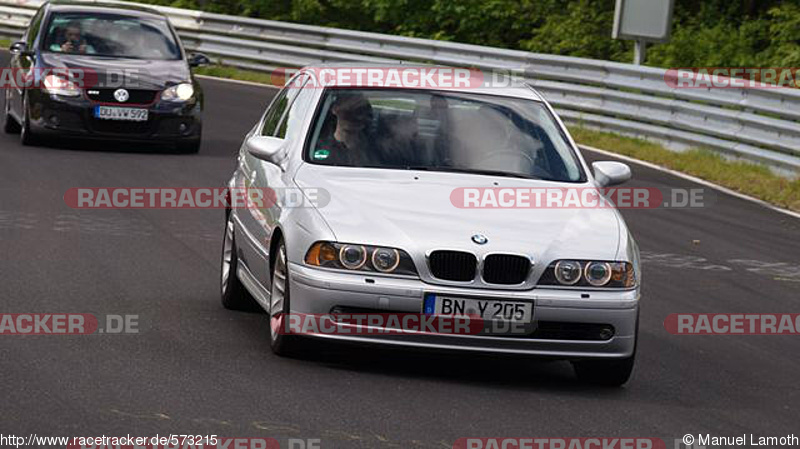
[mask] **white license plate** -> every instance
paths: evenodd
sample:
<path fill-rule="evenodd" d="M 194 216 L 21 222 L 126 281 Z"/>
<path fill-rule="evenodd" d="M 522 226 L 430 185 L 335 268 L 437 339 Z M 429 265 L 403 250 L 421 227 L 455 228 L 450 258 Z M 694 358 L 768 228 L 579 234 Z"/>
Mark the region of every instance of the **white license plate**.
<path fill-rule="evenodd" d="M 130 121 L 135 121 L 139 122 L 148 120 L 148 110 L 140 108 L 109 107 L 105 106 L 96 106 L 94 112 L 95 117 L 99 119 Z"/>
<path fill-rule="evenodd" d="M 426 294 L 424 304 L 424 313 L 429 314 L 456 315 L 477 315 L 487 321 L 502 321 L 518 323 L 531 323 L 533 316 L 533 304 L 528 302 L 465 298 L 445 295 Z"/>

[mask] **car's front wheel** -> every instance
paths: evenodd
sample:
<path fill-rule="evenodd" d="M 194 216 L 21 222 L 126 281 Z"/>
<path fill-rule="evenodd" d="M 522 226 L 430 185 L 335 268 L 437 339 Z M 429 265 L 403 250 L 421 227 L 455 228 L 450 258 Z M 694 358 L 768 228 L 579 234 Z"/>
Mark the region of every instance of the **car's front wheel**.
<path fill-rule="evenodd" d="M 577 360 L 572 362 L 573 367 L 579 380 L 591 384 L 607 386 L 620 386 L 624 384 L 629 380 L 634 366 L 635 358 L 635 354 L 627 358 L 614 360 Z"/>
<path fill-rule="evenodd" d="M 299 354 L 301 343 L 299 336 L 288 334 L 285 328 L 285 321 L 290 310 L 290 284 L 285 242 L 281 240 L 277 246 L 272 272 L 272 283 L 269 312 L 270 316 L 270 345 L 273 352 L 280 356 L 290 356 Z"/>
<path fill-rule="evenodd" d="M 11 105 L 10 93 L 8 89 L 5 95 L 4 110 L 4 123 L 3 127 L 5 133 L 11 134 L 15 134 L 20 132 L 20 125 L 11 115 L 10 109 Z"/>
<path fill-rule="evenodd" d="M 223 306 L 228 309 L 235 310 L 246 310 L 248 311 L 256 309 L 254 301 L 241 282 L 237 275 L 238 263 L 237 251 L 234 228 L 233 216 L 231 212 L 228 212 L 223 239 L 223 245 L 221 259 L 221 272 L 220 276 L 221 296 L 221 301 Z"/>
<path fill-rule="evenodd" d="M 22 120 L 20 134 L 20 141 L 23 146 L 35 146 L 40 143 L 40 139 L 32 131 L 30 123 L 30 115 L 29 106 L 26 94 L 23 103 Z"/>

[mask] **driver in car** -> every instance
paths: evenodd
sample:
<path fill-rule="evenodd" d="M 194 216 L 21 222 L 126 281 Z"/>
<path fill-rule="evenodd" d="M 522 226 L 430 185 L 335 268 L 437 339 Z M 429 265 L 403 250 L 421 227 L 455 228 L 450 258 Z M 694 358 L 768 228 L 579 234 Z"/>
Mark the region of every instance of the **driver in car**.
<path fill-rule="evenodd" d="M 58 48 L 65 53 L 74 53 L 85 54 L 91 50 L 85 40 L 82 36 L 82 32 L 80 24 L 77 22 L 72 22 L 67 25 L 64 35 L 65 40 Z"/>
<path fill-rule="evenodd" d="M 362 166 L 367 166 L 374 162 L 370 149 L 373 142 L 370 126 L 372 122 L 373 114 L 372 107 L 365 97 L 359 93 L 341 93 L 330 109 L 336 120 L 336 127 L 334 132 L 327 136 L 320 138 L 312 156 L 315 161 L 329 165 Z"/>

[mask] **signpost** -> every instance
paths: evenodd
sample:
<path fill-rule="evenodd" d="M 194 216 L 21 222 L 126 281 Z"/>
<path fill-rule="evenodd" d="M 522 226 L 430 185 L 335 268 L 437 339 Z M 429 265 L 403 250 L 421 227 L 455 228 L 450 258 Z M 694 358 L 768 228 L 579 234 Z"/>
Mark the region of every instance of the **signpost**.
<path fill-rule="evenodd" d="M 616 0 L 615 18 L 612 36 L 615 39 L 635 40 L 634 64 L 641 65 L 645 60 L 646 43 L 651 42 L 666 42 L 670 40 L 672 16 L 674 4 L 674 0 Z"/>

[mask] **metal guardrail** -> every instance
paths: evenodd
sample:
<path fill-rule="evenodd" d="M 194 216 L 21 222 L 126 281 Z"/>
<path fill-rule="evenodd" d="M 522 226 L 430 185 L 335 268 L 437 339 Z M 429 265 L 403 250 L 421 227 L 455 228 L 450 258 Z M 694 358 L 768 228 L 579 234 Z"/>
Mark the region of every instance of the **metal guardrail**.
<path fill-rule="evenodd" d="M 369 63 L 410 61 L 511 72 L 524 77 L 548 99 L 566 122 L 657 140 L 676 150 L 690 147 L 703 147 L 728 155 L 770 165 L 785 174 L 800 176 L 800 89 L 674 89 L 665 80 L 666 70 L 605 61 L 550 55 L 456 43 L 346 30 L 224 15 L 167 7 L 153 6 L 169 17 L 188 49 L 206 53 L 221 64 L 261 71 L 331 62 L 350 61 Z M 28 1 L 0 0 L 0 36 L 19 37 L 41 0 Z"/>

